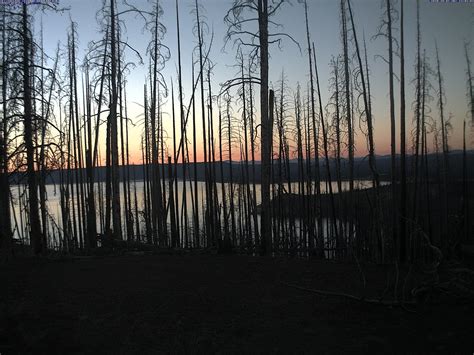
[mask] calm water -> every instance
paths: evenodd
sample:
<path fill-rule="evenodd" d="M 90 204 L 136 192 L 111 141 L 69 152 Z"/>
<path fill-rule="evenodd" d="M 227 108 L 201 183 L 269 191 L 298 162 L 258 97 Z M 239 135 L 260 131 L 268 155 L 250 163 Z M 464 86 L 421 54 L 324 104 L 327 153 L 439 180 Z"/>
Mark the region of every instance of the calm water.
<path fill-rule="evenodd" d="M 24 185 L 12 185 L 13 206 L 12 225 L 14 229 L 14 237 L 19 239 L 24 240 L 26 235 L 27 221 L 27 217 L 24 206 L 27 199 L 27 192 Z M 62 232 L 60 198 L 60 192 L 59 185 L 50 184 L 46 186 L 48 218 L 47 217 L 48 228 L 53 239 L 57 239 Z M 194 192 L 194 182 L 192 182 L 193 186 L 193 192 L 191 189 L 191 182 L 186 182 L 186 188 L 184 189 L 182 181 L 178 181 L 178 197 L 180 205 L 180 221 L 188 220 L 188 227 L 192 229 L 193 220 L 192 199 Z M 144 181 L 131 181 L 131 200 L 132 212 L 135 213 L 135 190 L 139 214 L 144 210 Z M 234 184 L 233 193 L 230 195 L 230 184 L 225 183 L 226 197 L 229 205 L 229 196 L 233 195 L 236 215 L 237 217 L 239 213 L 239 209 L 238 198 L 246 193 L 245 185 Z M 101 225 L 99 203 L 104 203 L 99 196 L 98 191 L 100 186 L 103 200 L 105 197 L 105 183 L 95 183 L 96 205 L 97 210 L 96 212 L 99 234 L 101 231 Z M 204 199 L 205 191 L 205 182 L 198 182 L 199 217 L 202 222 L 205 203 Z M 121 184 L 122 221 L 124 222 L 123 231 L 126 231 L 125 224 L 123 185 Z M 371 181 L 355 181 L 356 188 L 365 188 L 371 186 Z M 256 201 L 258 205 L 261 201 L 260 185 L 256 183 Z M 223 184 L 217 182 L 218 198 L 220 203 L 222 203 L 222 188 Z M 327 182 L 321 182 L 320 187 L 323 194 L 329 191 Z M 292 183 L 292 193 L 298 193 L 298 183 Z M 140 231 L 145 231 L 144 219 L 140 216 Z M 345 180 L 342 184 L 342 191 L 348 190 L 349 184 Z M 71 203 L 75 203 L 76 219 L 78 212 L 77 203 L 76 199 L 71 198 Z M 334 193 L 338 191 L 337 183 L 333 181 L 332 185 Z M 187 209 L 181 208 L 185 196 L 186 199 Z M 57 242 L 51 240 L 53 248 Z M 184 197 L 183 193 L 185 189 L 187 191 Z M 169 192 L 167 183 L 167 197 Z M 287 183 L 284 188 L 287 189 Z"/>

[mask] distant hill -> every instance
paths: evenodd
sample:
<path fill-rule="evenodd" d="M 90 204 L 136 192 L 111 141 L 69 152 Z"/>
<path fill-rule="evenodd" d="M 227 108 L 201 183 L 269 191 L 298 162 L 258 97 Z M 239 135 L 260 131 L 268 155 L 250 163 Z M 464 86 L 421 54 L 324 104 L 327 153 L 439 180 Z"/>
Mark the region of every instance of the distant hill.
<path fill-rule="evenodd" d="M 449 153 L 449 169 L 448 174 L 451 179 L 462 179 L 462 151 L 456 150 Z M 355 159 L 355 167 L 354 169 L 355 179 L 371 179 L 371 173 L 368 161 L 368 157 L 359 157 Z M 391 161 L 390 156 L 385 155 L 376 157 L 377 170 L 381 180 L 390 180 L 390 169 Z M 439 175 L 439 166 L 442 166 L 442 155 L 430 154 L 427 157 L 429 169 L 428 173 L 431 179 L 436 179 Z M 141 165 L 130 165 L 129 170 L 131 179 L 144 180 L 146 166 Z M 243 181 L 244 173 L 244 162 L 232 162 L 234 182 Z M 229 181 L 230 175 L 230 162 L 224 162 L 224 174 L 223 179 L 221 179 L 219 163 L 215 163 L 215 168 L 218 182 L 225 181 Z M 474 179 L 474 150 L 469 150 L 467 154 L 468 179 Z M 290 172 L 292 181 L 297 181 L 298 177 L 298 163 L 296 159 L 290 160 Z M 56 170 L 48 172 L 47 179 L 47 183 L 58 183 L 60 180 L 60 172 Z M 344 180 L 348 179 L 349 175 L 348 159 L 341 159 L 341 175 Z M 96 181 L 105 181 L 106 175 L 106 171 L 105 167 L 96 167 L 95 177 Z M 205 181 L 205 171 L 203 163 L 197 163 L 197 174 L 198 180 Z M 320 157 L 320 171 L 322 181 L 327 179 L 325 160 Z M 255 181 L 260 183 L 260 162 L 255 162 Z M 24 174 L 17 173 L 12 175 L 12 184 L 24 180 Z M 413 156 L 407 156 L 407 171 L 410 176 L 412 171 L 413 161 Z M 336 161 L 331 158 L 330 163 L 332 179 L 336 177 Z M 186 173 L 187 178 L 194 179 L 194 168 L 193 163 L 189 163 L 189 169 Z M 275 179 L 278 180 L 279 169 L 277 160 L 275 160 L 273 170 L 275 175 Z M 177 164 L 177 175 L 180 180 L 183 175 L 182 164 Z M 314 159 L 311 162 L 311 171 L 314 177 L 315 170 Z M 127 167 L 120 167 L 120 171 L 121 177 L 123 177 Z M 252 169 L 251 162 L 249 168 L 250 179 L 252 180 Z M 168 167 L 165 165 L 165 177 L 168 177 Z M 75 177 L 75 170 L 71 170 L 73 181 Z M 397 166 L 399 166 L 399 156 L 397 156 Z M 307 171 L 306 161 L 304 170 Z M 85 178 L 85 170 L 83 174 Z"/>

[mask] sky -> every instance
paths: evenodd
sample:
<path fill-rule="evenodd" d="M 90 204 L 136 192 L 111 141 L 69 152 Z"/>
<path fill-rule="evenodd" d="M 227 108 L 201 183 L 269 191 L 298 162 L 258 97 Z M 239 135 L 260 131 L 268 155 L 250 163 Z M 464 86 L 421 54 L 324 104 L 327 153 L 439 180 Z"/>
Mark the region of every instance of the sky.
<path fill-rule="evenodd" d="M 435 67 L 435 40 L 438 44 L 447 101 L 445 115 L 452 114 L 453 130 L 450 139 L 450 149 L 459 149 L 462 145 L 462 124 L 468 113 L 466 75 L 466 63 L 464 53 L 464 41 L 474 41 L 474 3 L 444 3 L 420 0 L 422 39 L 422 47 L 431 61 L 431 65 Z M 383 37 L 375 38 L 383 12 L 381 0 L 352 0 L 353 8 L 359 39 L 365 33 L 368 48 L 375 124 L 375 142 L 377 155 L 390 154 L 390 144 L 388 64 L 379 56 L 386 56 L 388 49 L 387 41 Z M 276 85 L 283 69 L 287 77 L 289 86 L 295 89 L 298 82 L 305 88 L 309 77 L 303 6 L 297 0 L 293 0 L 283 6 L 274 20 L 283 26 L 279 31 L 290 35 L 300 43 L 301 51 L 293 42 L 284 39 L 281 48 L 274 46 L 270 48 L 270 86 Z M 85 56 L 88 42 L 102 38 L 96 16 L 102 4 L 102 0 L 59 0 L 59 6 L 71 9 L 62 13 L 34 13 L 37 21 L 43 21 L 45 50 L 50 56 L 54 54 L 58 41 L 65 47 L 70 19 L 76 22 L 79 35 L 79 60 Z M 320 76 L 323 103 L 327 103 L 329 96 L 330 58 L 341 53 L 339 0 L 308 0 L 310 35 L 315 44 Z M 227 28 L 223 18 L 232 5 L 232 0 L 199 0 L 210 29 L 215 35 L 210 57 L 215 65 L 212 83 L 214 93 L 220 89 L 220 84 L 235 76 L 236 50 L 231 43 L 224 47 L 224 38 Z M 139 65 L 136 57 L 130 50 L 126 55 L 127 60 L 136 62 L 137 66 L 127 75 L 128 116 L 138 125 L 130 130 L 130 153 L 132 162 L 141 163 L 140 143 L 143 96 L 143 86 L 146 81 L 147 70 L 145 65 Z M 193 34 L 194 16 L 192 12 L 195 0 L 179 0 L 180 29 L 181 33 L 184 97 L 186 104 L 191 94 L 191 70 L 192 50 L 197 44 Z M 410 124 L 413 117 L 412 104 L 415 98 L 413 81 L 416 55 L 416 0 L 405 0 L 405 39 L 407 94 L 407 120 Z M 176 12 L 174 0 L 160 0 L 164 13 L 161 20 L 167 29 L 163 42 L 170 48 L 171 57 L 162 73 L 169 83 L 177 78 L 177 57 Z M 151 39 L 151 32 L 144 30 L 144 21 L 139 17 L 129 14 L 122 17 L 126 25 L 124 39 L 146 59 L 146 47 Z M 356 138 L 357 156 L 367 155 L 365 139 L 359 132 Z M 168 98 L 164 111 L 165 128 L 171 133 L 170 99 Z M 145 0 L 127 0 L 139 9 L 151 9 L 151 3 Z M 399 83 L 395 80 L 395 92 L 397 123 L 399 115 Z M 434 99 L 431 116 L 438 121 L 439 114 Z M 395 73 L 399 74 L 399 59 L 395 58 Z M 468 51 L 474 61 L 474 42 Z M 395 23 L 394 33 L 398 38 L 399 24 Z M 119 9 L 126 9 L 121 0 L 117 0 Z M 210 32 L 205 40 L 209 42 Z M 394 3 L 399 7 L 399 0 Z M 397 138 L 399 133 L 397 124 Z"/>

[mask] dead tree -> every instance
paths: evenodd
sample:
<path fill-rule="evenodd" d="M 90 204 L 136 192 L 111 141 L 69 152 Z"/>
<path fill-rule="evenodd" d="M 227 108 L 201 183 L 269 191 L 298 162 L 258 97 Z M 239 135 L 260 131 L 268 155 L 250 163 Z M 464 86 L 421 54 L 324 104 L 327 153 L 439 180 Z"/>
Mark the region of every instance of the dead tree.
<path fill-rule="evenodd" d="M 29 26 L 30 21 L 27 9 L 27 4 L 22 4 L 22 53 L 23 95 L 24 115 L 23 113 L 24 129 L 24 140 L 26 149 L 27 165 L 27 172 L 29 203 L 30 239 L 34 254 L 41 254 L 45 249 L 44 240 L 42 232 L 39 214 L 39 207 L 37 182 L 35 170 L 35 147 L 33 135 L 34 114 L 32 104 L 33 97 L 32 94 L 30 71 L 33 64 L 30 59 L 32 48 L 32 37 Z"/>
<path fill-rule="evenodd" d="M 349 238 L 352 238 L 351 232 L 352 230 L 353 216 L 355 208 L 353 199 L 354 183 L 354 133 L 353 126 L 352 103 L 352 95 L 350 69 L 349 46 L 349 38 L 348 40 L 349 32 L 347 26 L 347 13 L 345 0 L 341 0 L 340 6 L 341 10 L 341 24 L 343 51 L 343 58 L 344 76 L 343 74 L 344 89 L 343 93 L 345 109 L 348 141 L 347 145 L 348 147 L 349 173 L 349 182 L 348 221 L 350 227 Z"/>
<path fill-rule="evenodd" d="M 273 123 L 270 119 L 271 111 L 269 107 L 269 89 L 268 84 L 269 64 L 268 60 L 269 56 L 269 44 L 281 42 L 283 36 L 292 39 L 289 35 L 280 33 L 274 34 L 269 33 L 269 23 L 274 24 L 270 19 L 275 15 L 285 2 L 285 0 L 234 0 L 232 7 L 227 13 L 225 17 L 225 22 L 229 25 L 226 36 L 226 42 L 232 39 L 239 46 L 247 46 L 251 48 L 251 56 L 258 54 L 260 65 L 260 103 L 261 125 L 261 195 L 262 199 L 261 220 L 261 234 L 260 253 L 264 255 L 270 255 L 272 248 L 272 223 L 270 203 L 271 161 L 272 133 Z M 254 33 L 247 31 L 242 27 L 253 22 L 258 24 L 258 32 Z M 246 12 L 250 13 L 252 17 L 248 18 L 243 17 Z"/>
<path fill-rule="evenodd" d="M 411 218 L 415 221 L 418 204 L 418 190 L 420 145 L 421 125 L 421 113 L 422 73 L 421 39 L 420 22 L 420 11 L 419 0 L 417 0 L 417 44 L 416 67 L 416 79 L 415 88 L 416 94 L 414 122 L 415 126 L 413 136 L 413 171 L 412 206 L 412 214 Z M 411 252 L 409 249 L 407 253 Z"/>
<path fill-rule="evenodd" d="M 164 81 L 160 71 L 164 69 L 165 62 L 170 58 L 169 49 L 161 43 L 166 29 L 160 21 L 160 17 L 164 14 L 158 0 L 153 5 L 151 17 L 149 21 L 148 26 L 152 32 L 152 40 L 148 47 L 148 52 L 151 56 L 152 63 L 150 67 L 151 96 L 149 112 L 150 114 L 152 174 L 151 188 L 152 192 L 151 207 L 153 234 L 154 240 L 159 242 L 160 246 L 165 246 L 166 234 L 166 220 L 164 217 L 163 196 L 161 179 L 158 162 L 159 157 L 160 135 L 158 129 L 160 125 L 160 86 L 164 86 L 165 91 Z"/>
<path fill-rule="evenodd" d="M 435 43 L 436 55 L 437 78 L 438 88 L 438 105 L 441 128 L 442 152 L 443 156 L 442 175 L 442 196 L 441 203 L 443 207 L 442 210 L 442 216 L 443 224 L 442 233 L 445 240 L 448 236 L 449 227 L 448 222 L 448 180 L 449 162 L 448 139 L 447 124 L 444 111 L 445 105 L 444 80 L 441 71 L 441 65 L 437 43 Z"/>
<path fill-rule="evenodd" d="M 94 249 L 97 245 L 97 221 L 94 185 L 95 178 L 93 156 L 93 136 L 92 107 L 91 88 L 89 74 L 89 68 L 86 62 L 85 69 L 85 84 L 86 90 L 85 99 L 86 103 L 85 108 L 86 125 L 87 133 L 87 139 L 88 145 L 86 151 L 86 157 L 85 161 L 86 165 L 87 185 L 88 183 L 86 208 L 87 212 L 87 239 L 88 241 L 87 246 Z"/>
<path fill-rule="evenodd" d="M 307 0 L 304 0 L 306 33 L 310 80 L 311 120 L 313 133 L 314 153 L 315 175 L 314 180 L 317 198 L 319 202 L 319 211 L 321 211 L 321 194 L 320 185 L 321 181 L 320 176 L 319 147 L 319 125 L 316 121 L 315 94 L 313 73 L 312 52 L 310 37 L 308 15 L 308 9 Z M 318 232 L 317 238 L 318 244 L 318 248 L 317 252 L 320 257 L 324 256 L 323 250 L 324 246 L 324 238 L 322 234 L 322 225 L 321 212 L 316 216 L 317 220 Z M 309 244 L 310 252 L 314 254 L 314 243 L 312 235 L 310 234 Z M 320 115 L 320 120 L 323 120 L 322 116 Z M 320 113 L 322 112 L 321 106 L 320 108 Z M 323 122 L 319 122 L 322 126 Z"/>
<path fill-rule="evenodd" d="M 9 133 L 10 127 L 9 110 L 7 101 L 9 86 L 9 50 L 10 44 L 6 27 L 8 18 L 5 9 L 3 9 L 1 26 L 2 34 L 2 54 L 1 77 L 2 83 L 1 87 L 2 93 L 2 111 L 0 129 L 0 184 L 2 187 L 0 190 L 0 256 L 8 258 L 11 253 L 12 232 L 10 206 L 10 192 L 9 169 Z"/>
<path fill-rule="evenodd" d="M 406 258 L 406 236 L 407 230 L 406 226 L 407 210 L 407 182 L 406 159 L 406 115 L 405 92 L 405 56 L 404 33 L 404 0 L 400 0 L 400 188 L 399 219 L 399 227 L 398 254 L 399 262 L 404 262 Z"/>
<path fill-rule="evenodd" d="M 467 178 L 468 172 L 466 148 L 466 123 L 464 120 L 463 135 L 463 196 L 466 196 L 463 199 L 463 210 L 464 234 L 465 240 L 468 240 L 470 231 L 470 222 L 469 213 L 470 209 L 469 200 L 467 197 L 469 192 L 468 187 Z M 464 45 L 465 53 L 466 64 L 467 86 L 467 95 L 469 112 L 470 117 L 471 127 L 474 127 L 474 82 L 473 75 L 471 71 L 471 61 L 468 50 L 469 48 L 467 41 Z M 471 235 L 471 241 L 472 239 L 472 233 Z"/>
<path fill-rule="evenodd" d="M 398 244 L 397 237 L 398 233 L 397 202 L 398 198 L 397 193 L 397 180 L 396 157 L 396 134 L 395 111 L 394 72 L 394 44 L 397 44 L 396 40 L 393 35 L 394 22 L 398 19 L 396 17 L 398 14 L 393 5 L 393 0 L 384 0 L 384 13 L 376 36 L 383 36 L 388 42 L 388 57 L 386 61 L 388 65 L 389 77 L 389 104 L 390 126 L 390 138 L 391 160 L 390 176 L 391 190 L 391 206 L 392 210 L 391 227 L 392 240 L 395 244 Z"/>
<path fill-rule="evenodd" d="M 118 116 L 117 110 L 118 102 L 118 77 L 117 64 L 119 60 L 117 19 L 115 14 L 116 10 L 115 5 L 115 0 L 110 0 L 110 33 L 111 37 L 110 44 L 110 58 L 111 62 L 110 83 L 110 109 L 108 119 L 110 127 L 110 144 L 109 153 L 111 157 L 111 163 L 112 211 L 113 237 L 117 239 L 122 239 L 121 204 L 120 191 L 120 187 L 118 141 L 118 124 L 117 126 Z"/>

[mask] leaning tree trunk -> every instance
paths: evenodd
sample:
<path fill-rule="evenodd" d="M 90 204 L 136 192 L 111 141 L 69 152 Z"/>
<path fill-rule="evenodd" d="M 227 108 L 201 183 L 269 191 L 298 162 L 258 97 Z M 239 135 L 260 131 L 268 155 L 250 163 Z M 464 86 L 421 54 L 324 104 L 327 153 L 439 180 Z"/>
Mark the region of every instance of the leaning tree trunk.
<path fill-rule="evenodd" d="M 318 95 L 318 99 L 320 111 L 320 120 L 322 129 L 323 139 L 323 144 L 326 166 L 326 171 L 329 190 L 332 218 L 336 241 L 339 241 L 338 245 L 340 245 L 337 220 L 336 217 L 336 213 L 335 200 L 333 192 L 332 183 L 332 178 L 331 174 L 329 154 L 328 141 L 328 131 L 325 124 L 323 107 L 322 102 L 320 84 L 319 80 L 318 69 L 316 59 L 316 55 L 313 42 L 313 49 L 314 63 L 316 83 Z"/>

